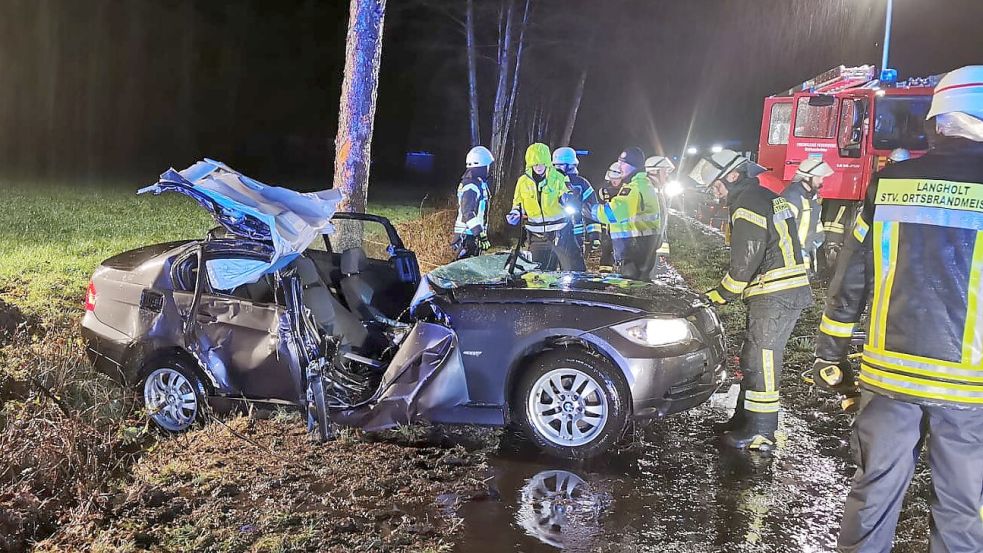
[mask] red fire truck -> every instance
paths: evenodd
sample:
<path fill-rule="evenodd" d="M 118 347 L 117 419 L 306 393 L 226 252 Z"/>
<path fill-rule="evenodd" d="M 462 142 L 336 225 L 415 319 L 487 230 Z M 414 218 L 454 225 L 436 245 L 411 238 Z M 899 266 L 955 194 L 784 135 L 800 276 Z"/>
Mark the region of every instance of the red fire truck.
<path fill-rule="evenodd" d="M 826 179 L 821 194 L 823 201 L 823 220 L 827 228 L 827 241 L 834 253 L 845 231 L 850 231 L 856 208 L 863 199 L 872 175 L 884 165 L 891 151 L 898 148 L 909 149 L 913 158 L 922 155 L 928 148 L 925 119 L 937 77 L 917 78 L 902 82 L 880 80 L 874 65 L 855 67 L 839 66 L 784 92 L 766 98 L 759 142 L 758 163 L 772 171 L 775 177 L 766 186 L 778 193 L 793 177 L 800 162 L 811 157 L 824 159 L 836 172 Z"/>

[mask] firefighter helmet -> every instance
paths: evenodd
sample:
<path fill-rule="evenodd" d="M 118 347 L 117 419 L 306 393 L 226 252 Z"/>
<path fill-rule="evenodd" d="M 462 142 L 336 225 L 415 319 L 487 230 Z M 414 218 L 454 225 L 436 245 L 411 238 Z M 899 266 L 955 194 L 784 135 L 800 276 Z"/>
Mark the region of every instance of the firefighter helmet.
<path fill-rule="evenodd" d="M 962 112 L 983 120 L 983 65 L 961 67 L 946 74 L 935 87 L 930 108 L 925 118 L 931 118 L 941 114 L 956 112 Z"/>
<path fill-rule="evenodd" d="M 818 177 L 823 178 L 828 177 L 834 174 L 834 172 L 830 165 L 821 159 L 814 158 L 810 158 L 801 162 L 797 169 L 796 175 L 806 177 Z"/>
<path fill-rule="evenodd" d="M 555 165 L 571 165 L 575 166 L 579 164 L 576 152 L 572 147 L 560 147 L 555 150 L 552 155 L 552 163 Z"/>
<path fill-rule="evenodd" d="M 613 162 L 609 167 L 605 175 L 605 180 L 611 182 L 623 178 L 623 174 L 620 168 L 620 162 Z"/>
<path fill-rule="evenodd" d="M 492 154 L 485 146 L 474 146 L 468 153 L 466 157 L 466 168 L 472 168 L 485 166 L 489 166 L 495 160 Z"/>
<path fill-rule="evenodd" d="M 736 170 L 746 168 L 748 175 L 753 177 L 763 173 L 765 169 L 739 153 L 729 149 L 725 149 L 702 158 L 690 173 L 692 179 L 705 187 L 709 187 L 716 181 Z"/>
<path fill-rule="evenodd" d="M 675 170 L 675 166 L 670 159 L 664 156 L 657 155 L 655 156 L 651 156 L 645 160 L 645 170 L 649 173 L 663 169 L 670 173 L 671 173 Z"/>
<path fill-rule="evenodd" d="M 910 151 L 904 148 L 896 148 L 889 153 L 888 160 L 892 163 L 896 163 L 909 160 L 911 157 Z"/>

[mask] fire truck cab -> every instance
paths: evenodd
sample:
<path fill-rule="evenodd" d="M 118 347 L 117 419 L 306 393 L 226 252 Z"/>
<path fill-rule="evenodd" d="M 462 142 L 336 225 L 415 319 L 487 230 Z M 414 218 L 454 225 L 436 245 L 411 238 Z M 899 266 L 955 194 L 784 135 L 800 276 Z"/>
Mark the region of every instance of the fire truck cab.
<path fill-rule="evenodd" d="M 823 199 L 862 201 L 873 173 L 882 167 L 891 151 L 897 148 L 906 148 L 915 158 L 929 149 L 924 120 L 929 108 L 935 78 L 918 78 L 899 83 L 879 81 L 874 65 L 855 67 L 839 66 L 793 88 L 765 99 L 763 118 L 760 132 L 758 162 L 781 178 L 782 184 L 769 187 L 773 189 L 790 183 L 799 163 L 808 158 L 822 158 L 836 171 L 825 180 L 821 195 Z"/>

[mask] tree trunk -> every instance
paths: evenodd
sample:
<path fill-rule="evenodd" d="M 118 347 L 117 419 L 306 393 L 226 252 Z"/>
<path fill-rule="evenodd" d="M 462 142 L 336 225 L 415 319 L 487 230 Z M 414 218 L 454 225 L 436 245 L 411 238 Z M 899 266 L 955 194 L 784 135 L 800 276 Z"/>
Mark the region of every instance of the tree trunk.
<path fill-rule="evenodd" d="M 521 23 L 518 41 L 516 49 L 515 64 L 514 70 L 512 74 L 512 82 L 510 95 L 507 104 L 507 111 L 503 142 L 507 143 L 509 134 L 514 123 L 514 119 L 513 115 L 519 81 L 522 56 L 525 40 L 525 33 L 528 26 L 528 20 L 530 8 L 530 0 L 526 0 Z"/>
<path fill-rule="evenodd" d="M 474 17 L 473 0 L 467 0 L 466 11 L 466 42 L 467 52 L 470 119 L 471 145 L 476 146 L 481 144 L 479 121 L 479 109 L 477 87 L 476 64 L 476 52 L 474 28 Z"/>
<path fill-rule="evenodd" d="M 513 51 L 512 44 L 514 0 L 507 0 L 507 8 L 501 12 L 505 20 L 504 32 L 499 35 L 498 61 L 498 79 L 492 117 L 491 150 L 495 158 L 501 161 L 494 165 L 494 176 L 492 184 L 492 195 L 497 196 L 502 186 L 501 182 L 505 167 L 501 162 L 504 156 L 506 117 L 506 103 L 508 98 L 509 82 L 509 77 L 512 67 L 512 59 Z"/>
<path fill-rule="evenodd" d="M 381 55 L 383 24 L 386 0 L 351 0 L 349 28 L 346 40 L 346 59 L 340 104 L 333 186 L 341 191 L 344 197 L 339 209 L 350 212 L 365 212 L 371 155 L 370 151 L 376 105 L 378 78 Z M 360 228 L 339 225 L 341 243 L 349 246 L 361 243 Z"/>
<path fill-rule="evenodd" d="M 570 144 L 583 94 L 588 73 L 586 65 L 582 70 L 580 78 L 574 93 L 573 101 L 566 123 L 563 134 L 559 143 L 562 146 L 569 146 Z"/>

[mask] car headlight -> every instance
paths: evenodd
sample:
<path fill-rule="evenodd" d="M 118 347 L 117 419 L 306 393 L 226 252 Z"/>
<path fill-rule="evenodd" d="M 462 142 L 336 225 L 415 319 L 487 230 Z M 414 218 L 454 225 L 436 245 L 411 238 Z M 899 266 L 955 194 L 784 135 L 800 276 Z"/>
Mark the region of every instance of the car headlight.
<path fill-rule="evenodd" d="M 624 323 L 611 327 L 616 331 L 629 340 L 637 344 L 650 347 L 663 346 L 685 342 L 695 337 L 695 333 L 691 323 L 684 319 L 678 318 L 647 318 Z"/>

